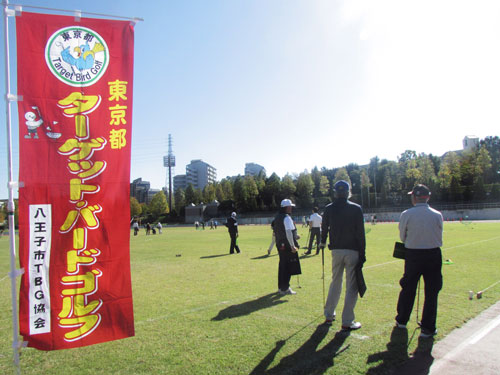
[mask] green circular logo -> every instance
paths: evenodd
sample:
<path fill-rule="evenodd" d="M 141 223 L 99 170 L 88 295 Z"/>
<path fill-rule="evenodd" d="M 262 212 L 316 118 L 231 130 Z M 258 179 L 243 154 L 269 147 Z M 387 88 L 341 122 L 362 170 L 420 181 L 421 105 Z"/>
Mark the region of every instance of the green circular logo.
<path fill-rule="evenodd" d="M 45 49 L 45 57 L 47 65 L 54 76 L 64 83 L 71 86 L 78 87 L 86 87 L 95 84 L 105 72 L 109 63 L 109 50 L 104 40 L 99 34 L 92 30 L 84 27 L 76 26 L 71 26 L 60 29 L 53 34 L 49 39 Z"/>

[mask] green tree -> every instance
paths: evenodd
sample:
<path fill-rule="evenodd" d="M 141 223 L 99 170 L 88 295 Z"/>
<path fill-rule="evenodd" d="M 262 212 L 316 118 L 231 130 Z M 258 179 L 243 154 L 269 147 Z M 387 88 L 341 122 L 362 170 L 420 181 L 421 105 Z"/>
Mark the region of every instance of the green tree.
<path fill-rule="evenodd" d="M 476 159 L 475 172 L 475 178 L 476 180 L 480 178 L 482 179 L 484 184 L 484 178 L 487 178 L 488 175 L 490 175 L 492 164 L 492 160 L 487 149 L 485 145 L 482 145 L 479 149 Z"/>
<path fill-rule="evenodd" d="M 185 192 L 185 201 L 186 205 L 192 204 L 196 205 L 200 204 L 203 200 L 203 196 L 201 190 L 197 188 L 194 188 L 192 184 L 188 184 L 188 185 Z"/>
<path fill-rule="evenodd" d="M 281 183 L 281 198 L 283 199 L 287 198 L 291 200 L 296 190 L 296 187 L 291 176 L 289 174 L 285 175 Z"/>
<path fill-rule="evenodd" d="M 156 220 L 162 215 L 169 213 L 169 209 L 166 197 L 163 191 L 160 191 L 154 195 L 149 205 L 150 211 L 150 213 L 154 216 L 154 220 Z"/>
<path fill-rule="evenodd" d="M 257 198 L 259 194 L 258 186 L 255 181 L 253 176 L 248 175 L 243 178 L 242 185 L 242 196 L 245 208 L 251 211 L 256 210 L 257 206 Z"/>
<path fill-rule="evenodd" d="M 330 189 L 330 183 L 327 177 L 322 175 L 321 174 L 318 191 L 319 195 L 317 196 L 322 197 L 327 196 Z"/>
<path fill-rule="evenodd" d="M 420 178 L 416 181 L 426 185 L 432 189 L 436 181 L 436 178 L 433 161 L 425 154 L 423 153 L 418 156 L 417 161 L 417 168 L 420 173 Z"/>
<path fill-rule="evenodd" d="M 460 160 L 458 156 L 455 152 L 448 152 L 444 157 L 439 170 L 438 177 L 439 186 L 444 189 L 449 189 L 453 178 L 457 181 L 461 180 L 460 165 Z"/>
<path fill-rule="evenodd" d="M 302 207 L 312 207 L 313 199 L 314 183 L 310 174 L 306 172 L 302 172 L 298 177 L 296 187 L 296 193 L 298 204 Z"/>
<path fill-rule="evenodd" d="M 232 181 L 228 179 L 222 179 L 220 183 L 221 184 L 224 196 L 224 200 L 234 200 L 233 185 L 234 185 Z"/>
<path fill-rule="evenodd" d="M 491 159 L 491 167 L 489 172 L 487 172 L 485 181 L 488 183 L 500 182 L 500 137 L 496 136 L 495 137 L 489 136 L 480 141 L 480 147 L 484 146 L 488 152 Z"/>
<path fill-rule="evenodd" d="M 142 212 L 142 208 L 141 206 L 135 197 L 130 197 L 130 215 L 133 219 L 133 217 L 138 217 Z"/>
<path fill-rule="evenodd" d="M 226 199 L 223 188 L 221 183 L 216 183 L 215 187 L 215 191 L 216 199 L 220 202 L 222 202 Z"/>
<path fill-rule="evenodd" d="M 175 190 L 174 194 L 174 198 L 175 210 L 177 214 L 181 214 L 182 209 L 186 206 L 185 193 L 183 189 L 179 188 Z"/>
<path fill-rule="evenodd" d="M 266 179 L 265 184 L 263 191 L 263 199 L 265 204 L 272 210 L 276 210 L 278 206 L 278 201 L 280 196 L 281 188 L 281 180 L 279 176 L 274 172 L 270 177 Z"/>
<path fill-rule="evenodd" d="M 243 179 L 241 176 L 237 176 L 234 181 L 233 184 L 232 188 L 233 194 L 233 198 L 237 207 L 240 209 L 244 209 L 245 207 L 245 194 L 243 190 Z"/>
<path fill-rule="evenodd" d="M 361 199 L 362 205 L 364 204 L 364 200 L 363 198 L 364 194 L 363 192 L 366 188 L 367 196 L 367 205 L 370 206 L 369 191 L 370 185 L 371 187 L 371 182 L 369 177 L 366 171 L 366 169 L 362 169 L 360 178 L 361 184 Z"/>
<path fill-rule="evenodd" d="M 205 203 L 209 203 L 214 201 L 215 199 L 216 201 L 216 192 L 215 188 L 213 184 L 210 183 L 206 185 L 203 190 L 203 200 Z"/>

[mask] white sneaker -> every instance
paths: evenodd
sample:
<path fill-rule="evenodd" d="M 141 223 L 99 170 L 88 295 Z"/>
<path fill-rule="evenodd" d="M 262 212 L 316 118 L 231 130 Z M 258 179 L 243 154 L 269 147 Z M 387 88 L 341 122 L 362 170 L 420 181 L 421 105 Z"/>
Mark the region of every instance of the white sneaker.
<path fill-rule="evenodd" d="M 362 325 L 361 324 L 360 322 L 353 322 L 348 326 L 344 326 L 343 324 L 342 329 L 345 330 L 355 330 L 360 329 Z"/>
<path fill-rule="evenodd" d="M 290 288 L 288 288 L 288 289 L 284 291 L 280 290 L 279 291 L 280 294 L 283 295 L 294 295 L 297 293 Z"/>

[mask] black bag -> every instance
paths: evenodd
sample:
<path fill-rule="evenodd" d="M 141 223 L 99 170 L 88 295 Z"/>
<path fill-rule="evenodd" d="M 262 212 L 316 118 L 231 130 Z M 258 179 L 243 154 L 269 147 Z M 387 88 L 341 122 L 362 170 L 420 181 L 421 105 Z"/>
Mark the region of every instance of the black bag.
<path fill-rule="evenodd" d="M 405 259 L 406 257 L 406 250 L 407 250 L 404 244 L 404 243 L 399 242 L 395 242 L 393 257 L 400 259 Z"/>
<path fill-rule="evenodd" d="M 288 264 L 290 275 L 297 275 L 301 274 L 301 268 L 299 259 L 298 252 L 294 253 L 291 253 L 289 257 L 288 258 L 289 263 Z"/>
<path fill-rule="evenodd" d="M 356 267 L 355 271 L 357 284 L 358 288 L 358 292 L 360 297 L 362 298 L 364 295 L 367 289 L 367 288 L 363 274 L 362 269 L 362 267 Z"/>

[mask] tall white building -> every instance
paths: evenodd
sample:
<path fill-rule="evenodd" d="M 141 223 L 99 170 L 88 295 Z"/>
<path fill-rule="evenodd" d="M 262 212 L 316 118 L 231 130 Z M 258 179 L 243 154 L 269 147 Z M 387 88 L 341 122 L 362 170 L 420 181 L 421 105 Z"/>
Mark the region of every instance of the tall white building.
<path fill-rule="evenodd" d="M 465 136 L 465 137 L 463 140 L 463 149 L 465 150 L 469 150 L 474 149 L 479 147 L 479 138 L 475 136 Z"/>
<path fill-rule="evenodd" d="M 246 163 L 245 166 L 245 175 L 258 176 L 260 172 L 266 173 L 266 171 L 264 167 L 258 164 L 254 163 Z"/>
<path fill-rule="evenodd" d="M 201 190 L 209 183 L 215 183 L 217 177 L 216 172 L 216 168 L 206 163 L 199 159 L 195 160 L 192 160 L 191 163 L 186 166 L 186 175 L 178 175 L 174 176 L 174 190 L 179 188 L 186 189 L 189 184 L 192 184 L 194 188 L 197 188 Z"/>

